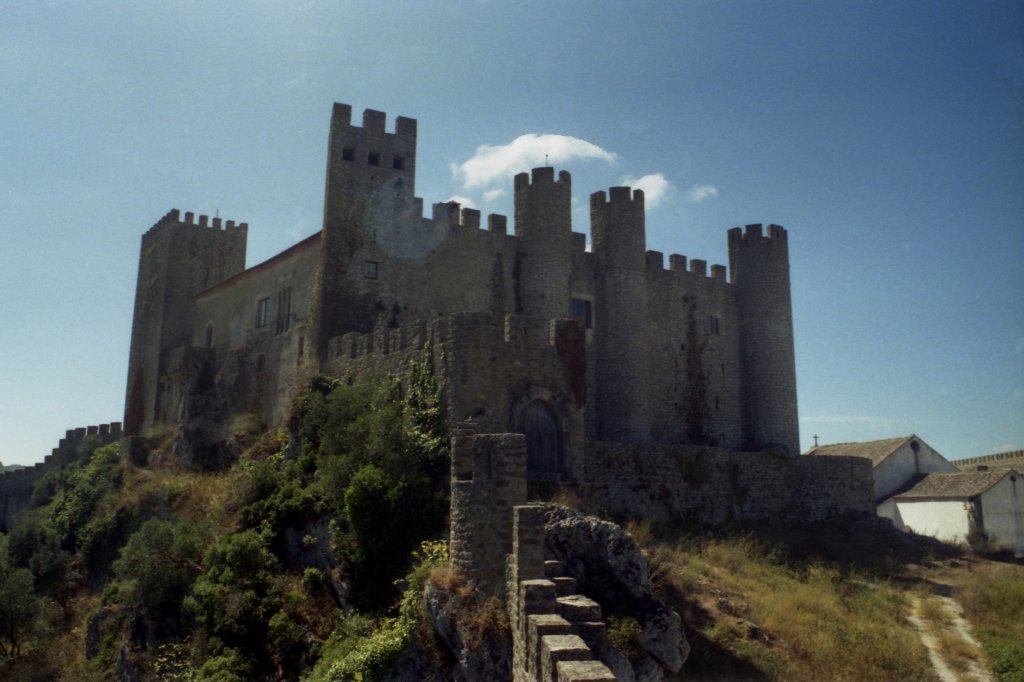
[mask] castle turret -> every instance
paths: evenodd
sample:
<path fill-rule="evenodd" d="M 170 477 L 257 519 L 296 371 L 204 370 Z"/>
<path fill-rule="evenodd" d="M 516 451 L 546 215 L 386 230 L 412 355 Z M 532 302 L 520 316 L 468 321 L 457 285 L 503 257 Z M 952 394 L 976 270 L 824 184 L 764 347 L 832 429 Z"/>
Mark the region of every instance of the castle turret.
<path fill-rule="evenodd" d="M 596 308 L 593 322 L 596 351 L 597 435 L 598 439 L 631 442 L 646 442 L 651 438 L 648 417 L 651 413 L 646 379 L 648 370 L 647 355 L 642 346 L 647 318 L 647 288 L 645 252 L 645 217 L 643 192 L 625 187 L 612 187 L 608 199 L 603 191 L 591 195 L 591 234 L 598 278 Z"/>
<path fill-rule="evenodd" d="M 175 407 L 161 403 L 161 379 L 166 373 L 168 355 L 173 349 L 193 344 L 196 311 L 193 295 L 223 281 L 244 269 L 248 225 L 202 215 L 196 220 L 193 213 L 187 212 L 182 220 L 180 212 L 174 208 L 143 235 L 137 281 L 125 408 L 124 431 L 126 435 L 138 435 L 150 424 L 177 416 L 167 412 Z M 212 346 L 217 340 L 211 337 L 204 340 Z"/>
<path fill-rule="evenodd" d="M 793 455 L 799 454 L 799 437 L 787 233 L 781 226 L 769 225 L 767 235 L 763 234 L 761 224 L 747 225 L 745 232 L 737 227 L 728 232 L 731 280 L 735 288 L 739 326 L 739 344 L 742 384 L 742 417 L 744 448 L 750 450 L 778 447 Z"/>
<path fill-rule="evenodd" d="M 569 317 L 571 262 L 571 178 L 569 172 L 561 171 L 555 181 L 553 167 L 541 167 L 532 170 L 532 177 L 524 172 L 515 176 L 515 234 L 519 239 L 516 261 L 516 312 L 546 319 Z"/>
<path fill-rule="evenodd" d="M 369 108 L 363 112 L 362 127 L 351 125 L 351 105 L 334 103 L 329 134 L 321 256 L 313 305 L 312 338 L 316 339 L 318 352 L 310 356 L 312 362 L 323 357 L 328 339 L 349 332 L 371 331 L 372 321 L 355 301 L 351 282 L 362 276 L 363 262 L 352 263 L 354 254 L 377 239 L 379 232 L 386 232 L 389 239 L 401 238 L 400 227 L 420 218 L 421 207 L 415 198 L 415 179 L 417 124 L 414 119 L 397 116 L 394 133 L 385 132 L 386 114 Z"/>

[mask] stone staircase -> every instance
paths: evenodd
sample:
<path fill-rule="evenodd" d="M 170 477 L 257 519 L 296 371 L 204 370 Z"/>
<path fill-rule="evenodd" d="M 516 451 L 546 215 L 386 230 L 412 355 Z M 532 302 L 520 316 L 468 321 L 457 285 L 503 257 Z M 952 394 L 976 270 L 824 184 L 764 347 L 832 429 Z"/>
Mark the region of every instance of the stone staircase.
<path fill-rule="evenodd" d="M 595 601 L 576 593 L 576 580 L 566 576 L 559 561 L 540 561 L 531 541 L 537 537 L 536 523 L 544 524 L 537 507 L 517 507 L 514 511 L 516 519 L 514 544 L 520 551 L 514 552 L 513 576 L 541 573 L 545 577 L 519 580 L 514 593 L 509 595 L 514 634 L 514 681 L 519 682 L 611 682 L 618 679 L 593 653 L 604 646 L 605 626 L 601 619 L 601 608 Z"/>

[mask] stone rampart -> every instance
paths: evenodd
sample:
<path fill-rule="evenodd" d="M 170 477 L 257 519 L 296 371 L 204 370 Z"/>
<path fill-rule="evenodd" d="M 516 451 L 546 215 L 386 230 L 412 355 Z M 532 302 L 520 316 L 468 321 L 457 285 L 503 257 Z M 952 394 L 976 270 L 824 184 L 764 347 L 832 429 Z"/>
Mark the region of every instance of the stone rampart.
<path fill-rule="evenodd" d="M 1017 461 L 1024 462 L 1024 450 L 1018 450 L 1014 451 L 972 457 L 953 461 L 952 463 L 962 471 L 971 470 L 977 465 L 1000 464 L 1004 465 L 1008 468 Z"/>
<path fill-rule="evenodd" d="M 854 513 L 874 514 L 874 507 L 870 461 L 854 457 L 793 457 L 772 452 L 750 453 L 682 445 L 639 445 L 593 441 L 586 444 L 586 482 L 597 503 L 615 517 L 648 517 L 664 522 L 690 521 L 705 526 L 774 522 L 807 523 Z"/>
<path fill-rule="evenodd" d="M 16 524 L 20 515 L 30 504 L 33 489 L 36 483 L 49 471 L 67 466 L 83 454 L 85 445 L 101 446 L 120 440 L 122 433 L 122 426 L 119 421 L 108 424 L 97 425 L 67 430 L 65 436 L 44 460 L 32 466 L 0 474 L 0 531 L 6 532 Z"/>
<path fill-rule="evenodd" d="M 604 638 L 605 626 L 601 619 L 601 608 L 596 602 L 575 594 L 575 582 L 570 578 L 549 576 L 544 555 L 546 508 L 538 505 L 524 505 L 513 508 L 512 551 L 508 561 L 508 606 L 513 642 L 513 682 L 609 682 L 618 679 L 595 655 L 591 648 Z"/>

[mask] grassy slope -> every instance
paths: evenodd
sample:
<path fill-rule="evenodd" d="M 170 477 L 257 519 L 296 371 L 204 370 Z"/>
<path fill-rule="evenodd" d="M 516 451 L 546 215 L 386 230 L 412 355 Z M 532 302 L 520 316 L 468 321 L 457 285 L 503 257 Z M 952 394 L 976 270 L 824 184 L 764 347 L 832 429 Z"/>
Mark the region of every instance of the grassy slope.
<path fill-rule="evenodd" d="M 974 557 L 930 559 L 918 564 L 893 564 L 881 569 L 812 558 L 795 559 L 782 547 L 744 536 L 719 538 L 691 538 L 669 544 L 649 541 L 646 551 L 657 583 L 687 624 L 692 653 L 680 679 L 693 680 L 745 679 L 756 680 L 930 680 L 936 677 L 919 637 L 907 620 L 914 602 L 932 593 L 951 593 L 964 607 L 965 615 L 985 650 L 984 654 L 948 643 L 949 638 L 940 637 L 955 669 L 963 669 L 973 661 L 988 662 L 1000 680 L 1024 681 L 1024 567 Z"/>

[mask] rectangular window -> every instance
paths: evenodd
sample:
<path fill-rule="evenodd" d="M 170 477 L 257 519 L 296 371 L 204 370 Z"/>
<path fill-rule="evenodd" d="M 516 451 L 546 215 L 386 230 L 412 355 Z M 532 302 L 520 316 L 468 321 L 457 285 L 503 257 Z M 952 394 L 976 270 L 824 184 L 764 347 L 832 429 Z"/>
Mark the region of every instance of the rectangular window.
<path fill-rule="evenodd" d="M 275 334 L 281 334 L 289 330 L 290 325 L 291 309 L 291 296 L 292 292 L 291 288 L 287 288 L 280 291 L 278 297 L 278 315 L 275 326 Z"/>
<path fill-rule="evenodd" d="M 392 163 L 393 169 L 398 170 L 404 170 L 404 158 L 399 156 L 395 156 Z"/>
<path fill-rule="evenodd" d="M 376 279 L 378 275 L 378 263 L 374 261 L 365 261 L 364 268 L 364 277 L 370 279 Z"/>
<path fill-rule="evenodd" d="M 583 324 L 584 328 L 588 329 L 592 328 L 592 301 L 584 299 L 574 298 L 571 301 L 570 317 L 578 320 Z"/>
<path fill-rule="evenodd" d="M 710 328 L 709 330 L 712 335 L 720 335 L 720 319 L 716 316 L 710 316 L 709 326 Z"/>
<path fill-rule="evenodd" d="M 380 152 L 370 152 L 368 155 L 368 165 L 376 166 L 380 165 Z"/>
<path fill-rule="evenodd" d="M 256 327 L 261 328 L 267 326 L 269 322 L 269 298 L 263 298 L 258 301 L 256 315 Z"/>
<path fill-rule="evenodd" d="M 353 147 L 347 147 L 342 149 L 342 159 L 345 161 L 354 161 L 354 153 L 355 151 Z"/>

